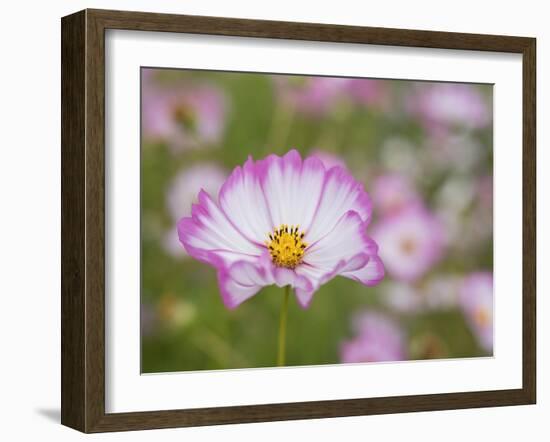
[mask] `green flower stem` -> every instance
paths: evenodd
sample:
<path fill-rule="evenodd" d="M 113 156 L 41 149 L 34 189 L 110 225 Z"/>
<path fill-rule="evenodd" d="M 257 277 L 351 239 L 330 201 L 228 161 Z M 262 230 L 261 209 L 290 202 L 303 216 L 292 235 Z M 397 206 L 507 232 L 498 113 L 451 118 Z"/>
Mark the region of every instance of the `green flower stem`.
<path fill-rule="evenodd" d="M 290 286 L 288 285 L 284 287 L 284 292 L 283 299 L 280 312 L 279 327 L 278 341 L 278 345 L 277 366 L 285 366 L 286 346 L 286 332 L 287 324 L 288 308 L 290 293 Z"/>

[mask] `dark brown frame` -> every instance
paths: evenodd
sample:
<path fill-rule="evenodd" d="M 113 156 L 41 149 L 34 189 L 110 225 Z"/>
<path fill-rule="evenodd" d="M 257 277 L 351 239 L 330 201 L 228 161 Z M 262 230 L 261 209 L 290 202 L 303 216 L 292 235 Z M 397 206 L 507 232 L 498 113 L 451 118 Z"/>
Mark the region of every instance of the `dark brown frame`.
<path fill-rule="evenodd" d="M 534 38 L 333 25 L 99 10 L 85 10 L 62 18 L 62 307 L 62 398 L 61 423 L 84 432 L 96 432 L 332 417 L 527 404 L 534 404 L 536 400 L 536 201 L 536 42 Z M 138 30 L 348 43 L 519 53 L 523 55 L 523 386 L 519 389 L 292 403 L 108 414 L 105 410 L 105 346 L 104 261 L 105 239 L 105 163 L 105 82 L 105 29 Z"/>

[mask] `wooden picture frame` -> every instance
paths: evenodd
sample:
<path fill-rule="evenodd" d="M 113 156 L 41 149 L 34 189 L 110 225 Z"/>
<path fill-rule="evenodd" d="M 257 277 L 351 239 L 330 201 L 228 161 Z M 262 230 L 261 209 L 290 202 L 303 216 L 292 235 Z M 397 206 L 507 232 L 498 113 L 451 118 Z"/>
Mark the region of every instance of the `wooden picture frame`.
<path fill-rule="evenodd" d="M 62 424 L 84 432 L 98 432 L 331 417 L 527 404 L 536 403 L 536 315 L 535 298 L 536 276 L 536 69 L 536 42 L 534 38 L 316 24 L 99 10 L 84 10 L 62 19 L 62 318 Z M 501 52 L 522 54 L 523 69 L 523 384 L 518 389 L 306 402 L 109 414 L 105 410 L 105 94 L 105 33 L 107 29 L 151 31 L 346 43 Z"/>

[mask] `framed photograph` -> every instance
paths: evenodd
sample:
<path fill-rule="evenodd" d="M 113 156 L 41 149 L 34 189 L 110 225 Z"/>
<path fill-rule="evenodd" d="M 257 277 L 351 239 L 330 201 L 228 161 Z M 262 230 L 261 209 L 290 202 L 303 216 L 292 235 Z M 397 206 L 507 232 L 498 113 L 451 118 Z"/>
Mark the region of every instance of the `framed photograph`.
<path fill-rule="evenodd" d="M 98 10 L 87 10 L 62 18 L 62 423 L 84 433 L 528 404 L 536 401 L 535 300 L 536 265 L 535 46 L 534 38 Z"/>

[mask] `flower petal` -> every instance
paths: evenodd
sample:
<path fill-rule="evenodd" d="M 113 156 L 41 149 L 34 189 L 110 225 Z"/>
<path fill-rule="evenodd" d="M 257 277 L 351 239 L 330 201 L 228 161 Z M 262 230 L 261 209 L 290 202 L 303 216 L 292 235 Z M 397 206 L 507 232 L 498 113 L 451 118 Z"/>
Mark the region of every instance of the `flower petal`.
<path fill-rule="evenodd" d="M 313 284 L 306 276 L 297 274 L 294 270 L 276 267 L 272 264 L 268 254 L 264 254 L 263 256 L 252 261 L 239 261 L 235 262 L 225 269 L 221 268 L 218 274 L 218 279 L 223 301 L 226 306 L 230 308 L 235 307 L 258 292 L 262 287 L 275 284 L 280 287 L 290 285 L 293 289 L 309 291 L 313 290 Z"/>
<path fill-rule="evenodd" d="M 223 185 L 220 191 L 219 196 L 220 206 L 228 218 L 237 229 L 252 242 L 262 244 L 267 238 L 268 233 L 272 232 L 274 227 L 260 183 L 259 174 L 256 173 L 256 168 L 251 157 L 245 163 L 243 167 L 236 167 L 232 173 Z"/>
<path fill-rule="evenodd" d="M 369 256 L 377 254 L 377 246 L 375 242 L 366 235 L 366 227 L 364 222 L 358 213 L 353 211 L 347 211 L 339 220 L 330 232 L 314 243 L 309 246 L 306 250 L 304 258 L 304 262 L 318 268 L 325 269 L 334 269 L 337 263 L 343 260 L 347 260 L 359 254 L 363 253 Z"/>
<path fill-rule="evenodd" d="M 361 268 L 355 270 L 342 272 L 341 275 L 359 282 L 367 286 L 373 286 L 378 284 L 384 277 L 385 272 L 383 264 L 381 260 L 378 256 L 375 255 L 370 257 L 370 258 L 366 265 Z"/>
<path fill-rule="evenodd" d="M 295 292 L 296 298 L 298 302 L 298 303 L 302 308 L 307 309 L 312 301 L 315 290 L 311 290 L 309 291 L 300 289 L 296 289 Z"/>
<path fill-rule="evenodd" d="M 231 309 L 236 307 L 246 300 L 255 295 L 264 285 L 259 282 L 264 278 L 260 270 L 252 264 L 244 261 L 238 261 L 232 265 L 230 270 L 220 270 L 218 273 L 218 282 L 223 302 L 227 307 Z"/>
<path fill-rule="evenodd" d="M 333 269 L 329 270 L 312 266 L 307 264 L 297 267 L 296 272 L 298 274 L 305 277 L 312 282 L 312 288 L 310 289 L 298 287 L 295 291 L 299 304 L 304 308 L 308 307 L 314 294 L 321 285 L 329 281 L 339 274 L 344 274 L 344 272 L 352 272 L 357 270 L 366 266 L 370 258 L 367 254 L 361 253 L 347 259 L 343 259 L 338 262 Z"/>
<path fill-rule="evenodd" d="M 356 212 L 361 220 L 365 223 L 365 229 L 370 220 L 372 204 L 368 195 L 364 190 L 364 186 L 353 178 L 346 169 L 337 166 L 332 168 L 326 173 L 325 180 L 320 200 L 315 214 L 311 224 L 306 227 L 306 241 L 312 243 L 318 240 L 331 231 L 344 214 L 350 211 Z"/>
<path fill-rule="evenodd" d="M 307 307 L 311 301 L 313 294 L 320 286 L 338 275 L 342 275 L 354 279 L 367 285 L 374 285 L 375 279 L 383 277 L 383 268 L 377 254 L 378 247 L 374 241 L 366 235 L 365 224 L 356 212 L 348 211 L 338 222 L 331 232 L 308 248 L 304 257 L 304 262 L 296 268 L 296 273 L 306 277 L 313 282 L 313 290 L 297 289 L 296 294 L 301 307 Z"/>
<path fill-rule="evenodd" d="M 325 169 L 321 161 L 315 157 L 311 157 L 302 162 L 300 155 L 296 150 L 292 150 L 282 157 L 271 155 L 257 163 L 257 170 L 261 177 L 262 186 L 271 215 L 274 228 L 282 224 L 293 225 L 298 225 L 303 228 L 311 223 L 321 196 L 325 174 Z"/>
<path fill-rule="evenodd" d="M 234 255 L 247 255 L 251 259 L 260 255 L 263 249 L 246 239 L 231 223 L 217 205 L 205 191 L 201 190 L 199 194 L 199 204 L 192 205 L 192 217 L 181 219 L 178 223 L 178 234 L 181 242 L 189 254 L 197 259 L 217 266 L 221 265 L 219 259 L 226 263 L 233 261 Z M 246 257 L 240 256 L 240 260 Z"/>

